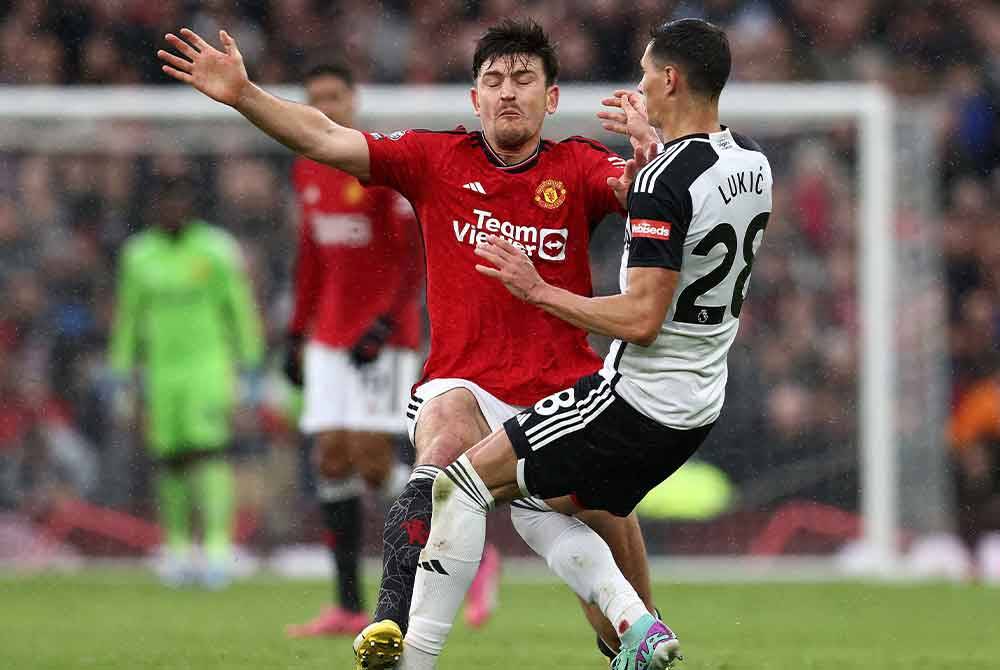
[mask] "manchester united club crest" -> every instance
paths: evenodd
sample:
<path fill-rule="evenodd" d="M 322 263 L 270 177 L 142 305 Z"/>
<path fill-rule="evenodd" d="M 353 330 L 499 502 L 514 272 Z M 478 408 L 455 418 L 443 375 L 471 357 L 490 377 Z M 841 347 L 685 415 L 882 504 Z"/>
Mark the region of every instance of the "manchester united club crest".
<path fill-rule="evenodd" d="M 557 209 L 563 204 L 566 198 L 567 192 L 563 182 L 552 179 L 548 179 L 541 182 L 537 188 L 534 198 L 535 203 L 541 207 L 547 209 Z"/>

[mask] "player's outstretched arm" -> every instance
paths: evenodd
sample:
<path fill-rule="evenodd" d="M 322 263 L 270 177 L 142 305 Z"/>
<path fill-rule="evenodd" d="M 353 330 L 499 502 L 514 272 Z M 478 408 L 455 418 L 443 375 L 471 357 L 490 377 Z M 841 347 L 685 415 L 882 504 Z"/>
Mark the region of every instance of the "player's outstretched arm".
<path fill-rule="evenodd" d="M 210 98 L 233 107 L 260 129 L 295 152 L 345 171 L 363 179 L 368 178 L 370 169 L 367 142 L 359 131 L 340 126 L 312 107 L 281 99 L 268 93 L 250 81 L 236 42 L 225 30 L 219 33 L 223 51 L 216 49 L 200 36 L 187 28 L 182 28 L 179 35 L 167 34 L 165 39 L 180 55 L 161 50 L 157 52 L 166 74 L 193 87 Z"/>
<path fill-rule="evenodd" d="M 502 238 L 490 236 L 487 243 L 477 247 L 475 253 L 490 262 L 494 266 L 477 265 L 476 269 L 481 273 L 500 280 L 512 294 L 582 329 L 644 346 L 655 341 L 673 298 L 679 275 L 677 271 L 654 267 L 629 268 L 627 292 L 618 295 L 599 297 L 584 297 L 546 283 L 539 275 L 531 260 L 523 252 Z"/>

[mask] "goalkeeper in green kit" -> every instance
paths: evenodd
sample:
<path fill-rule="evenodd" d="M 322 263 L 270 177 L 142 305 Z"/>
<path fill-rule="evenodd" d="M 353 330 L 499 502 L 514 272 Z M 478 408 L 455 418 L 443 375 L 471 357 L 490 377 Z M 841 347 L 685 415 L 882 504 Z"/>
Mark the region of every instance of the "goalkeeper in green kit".
<path fill-rule="evenodd" d="M 146 410 L 146 442 L 155 463 L 157 501 L 166 550 L 160 578 L 175 587 L 199 581 L 208 588 L 221 588 L 229 583 L 231 570 L 231 530 L 235 504 L 233 475 L 225 453 L 231 439 L 231 422 L 240 371 L 250 374 L 260 365 L 263 347 L 260 322 L 237 242 L 227 232 L 192 217 L 193 189 L 186 181 L 173 180 L 163 183 L 155 207 L 156 225 L 126 241 L 120 259 L 117 307 L 110 345 L 110 365 L 123 389 L 136 366 L 143 367 Z M 196 570 L 192 554 L 191 516 L 198 511 L 203 531 L 204 570 Z"/>

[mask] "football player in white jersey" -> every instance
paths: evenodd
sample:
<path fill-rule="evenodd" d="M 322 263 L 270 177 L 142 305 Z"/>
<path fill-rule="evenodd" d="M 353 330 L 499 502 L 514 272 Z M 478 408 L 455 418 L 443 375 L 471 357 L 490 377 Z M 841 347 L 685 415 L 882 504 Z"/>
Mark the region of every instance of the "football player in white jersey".
<path fill-rule="evenodd" d="M 620 295 L 587 298 L 545 283 L 526 254 L 496 236 L 476 250 L 483 260 L 478 270 L 503 282 L 514 295 L 581 328 L 615 338 L 602 370 L 521 412 L 439 474 L 434 483 L 432 532 L 419 560 L 429 568 L 418 572 L 402 663 L 404 670 L 432 668 L 483 550 L 486 514 L 498 504 L 526 496 L 545 498 L 553 508 L 568 514 L 588 507 L 627 516 L 646 493 L 679 468 L 702 443 L 722 410 L 727 373 L 726 357 L 735 336 L 753 264 L 771 209 L 772 176 L 768 161 L 756 144 L 719 124 L 718 101 L 732 64 L 725 32 L 702 20 L 684 19 L 656 28 L 642 58 L 643 78 L 640 86 L 650 123 L 660 129 L 666 141 L 658 155 L 638 170 L 639 162 L 631 162 L 623 178 L 630 185 Z M 680 657 L 678 637 L 651 614 L 619 571 L 605 543 L 585 525 L 578 524 L 560 540 L 575 544 L 588 569 L 563 576 L 580 597 L 597 605 L 621 634 L 622 650 L 611 665 L 616 670 L 661 670 Z M 620 103 L 625 112 L 633 112 L 627 95 Z"/>

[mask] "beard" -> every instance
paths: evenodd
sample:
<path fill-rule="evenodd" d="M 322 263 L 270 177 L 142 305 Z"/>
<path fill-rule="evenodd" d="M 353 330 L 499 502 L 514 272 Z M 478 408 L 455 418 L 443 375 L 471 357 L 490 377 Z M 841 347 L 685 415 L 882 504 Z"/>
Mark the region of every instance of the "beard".
<path fill-rule="evenodd" d="M 515 150 L 521 148 L 526 142 L 530 140 L 535 133 L 530 127 L 526 120 L 519 117 L 516 121 L 512 121 L 505 119 L 498 119 L 495 128 L 495 140 L 499 149 L 510 150 Z"/>

